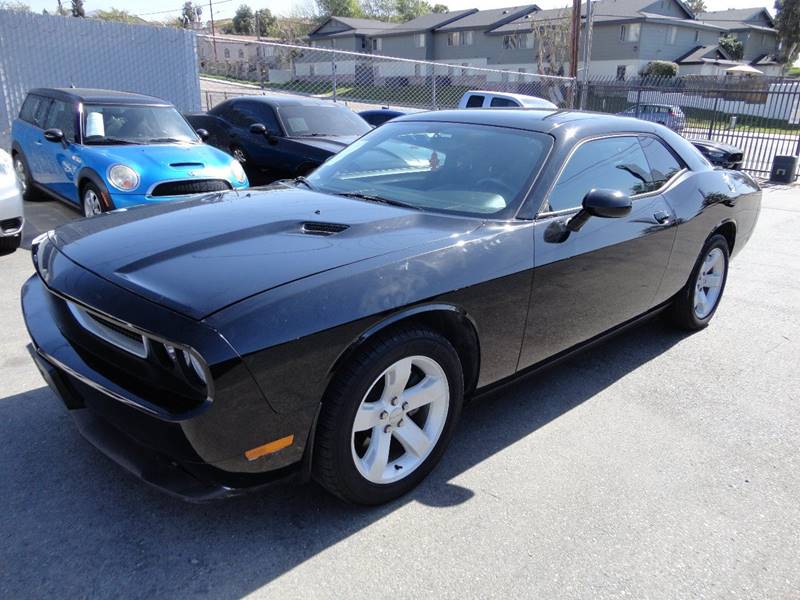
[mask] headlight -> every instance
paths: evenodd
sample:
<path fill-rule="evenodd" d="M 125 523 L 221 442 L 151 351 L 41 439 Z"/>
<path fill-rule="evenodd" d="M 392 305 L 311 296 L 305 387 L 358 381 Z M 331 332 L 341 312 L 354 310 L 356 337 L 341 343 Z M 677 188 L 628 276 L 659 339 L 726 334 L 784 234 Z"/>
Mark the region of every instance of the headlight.
<path fill-rule="evenodd" d="M 108 180 L 111 185 L 122 191 L 131 191 L 136 189 L 140 182 L 140 177 L 133 169 L 125 165 L 117 164 L 110 167 L 108 171 Z"/>
<path fill-rule="evenodd" d="M 237 160 L 233 160 L 230 165 L 232 171 L 234 176 L 239 183 L 245 183 L 247 180 L 246 174 L 241 164 Z"/>
<path fill-rule="evenodd" d="M 11 158 L 7 153 L 0 151 L 0 175 L 10 174 L 14 172 Z"/>

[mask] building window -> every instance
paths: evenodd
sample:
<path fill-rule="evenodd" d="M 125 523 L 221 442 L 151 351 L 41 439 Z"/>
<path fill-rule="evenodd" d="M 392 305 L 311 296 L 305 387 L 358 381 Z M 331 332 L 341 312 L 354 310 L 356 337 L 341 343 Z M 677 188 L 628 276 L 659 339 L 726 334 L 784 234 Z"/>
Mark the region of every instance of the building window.
<path fill-rule="evenodd" d="M 616 79 L 619 81 L 625 81 L 627 66 L 625 65 L 618 65 L 616 71 Z"/>
<path fill-rule="evenodd" d="M 527 69 L 525 68 L 518 68 L 518 73 L 522 74 L 526 74 L 527 73 Z"/>
<path fill-rule="evenodd" d="M 468 70 L 469 64 L 467 63 L 463 63 L 461 64 L 462 68 L 461 71 L 461 75 L 464 76 L 468 74 Z"/>
<path fill-rule="evenodd" d="M 311 76 L 315 76 L 316 74 L 315 69 L 315 65 L 311 64 L 310 66 L 309 64 L 309 75 Z"/>
<path fill-rule="evenodd" d="M 229 48 L 224 48 L 224 58 L 230 58 L 230 52 Z"/>
<path fill-rule="evenodd" d="M 422 65 L 418 64 L 414 64 L 414 74 L 417 78 L 418 77 L 422 76 Z"/>
<path fill-rule="evenodd" d="M 378 51 L 378 52 L 382 50 L 382 39 L 380 38 L 372 38 L 371 43 L 371 50 L 374 51 Z"/>
<path fill-rule="evenodd" d="M 640 38 L 640 24 L 636 23 L 634 24 L 626 24 L 621 26 L 620 35 L 620 41 L 627 42 L 638 42 Z"/>
<path fill-rule="evenodd" d="M 419 34 L 415 34 L 414 38 L 415 42 L 415 47 L 418 48 L 424 48 L 425 46 L 425 34 L 423 33 L 417 33 Z"/>
<path fill-rule="evenodd" d="M 243 49 L 239 49 L 238 52 L 238 57 L 241 59 L 243 59 L 245 56 L 244 50 Z"/>
<path fill-rule="evenodd" d="M 464 32 L 455 32 L 448 34 L 448 46 L 467 46 L 472 45 L 473 41 L 473 31 L 466 31 Z"/>
<path fill-rule="evenodd" d="M 503 39 L 503 45 L 504 49 L 518 49 L 532 48 L 533 34 L 514 34 L 512 35 L 505 35 Z"/>
<path fill-rule="evenodd" d="M 678 28 L 675 26 L 671 26 L 667 28 L 666 39 L 666 43 L 672 45 L 676 43 Z"/>
<path fill-rule="evenodd" d="M 696 30 L 694 34 L 694 40 L 695 42 L 699 42 L 700 34 L 699 30 Z"/>

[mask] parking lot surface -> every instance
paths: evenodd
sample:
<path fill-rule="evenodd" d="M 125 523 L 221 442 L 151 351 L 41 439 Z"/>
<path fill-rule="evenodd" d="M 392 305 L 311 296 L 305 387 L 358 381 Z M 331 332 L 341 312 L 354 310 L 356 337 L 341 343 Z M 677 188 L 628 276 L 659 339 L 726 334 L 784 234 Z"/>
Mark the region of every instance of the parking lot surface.
<path fill-rule="evenodd" d="M 0 516 L 0 598 L 387 598 L 800 598 L 800 391 L 800 195 L 795 188 L 768 191 L 756 233 L 732 265 L 723 302 L 709 329 L 690 335 L 677 333 L 654 318 L 552 369 L 524 378 L 469 405 L 444 461 L 418 489 L 391 505 L 369 509 L 344 505 L 313 484 L 282 487 L 241 498 L 203 506 L 187 504 L 145 487 L 90 446 L 77 433 L 66 410 L 44 384 L 26 352 L 27 337 L 19 307 L 19 287 L 33 271 L 27 249 L 0 258 Z M 29 226 L 25 239 L 77 214 L 53 202 L 27 203 Z"/>

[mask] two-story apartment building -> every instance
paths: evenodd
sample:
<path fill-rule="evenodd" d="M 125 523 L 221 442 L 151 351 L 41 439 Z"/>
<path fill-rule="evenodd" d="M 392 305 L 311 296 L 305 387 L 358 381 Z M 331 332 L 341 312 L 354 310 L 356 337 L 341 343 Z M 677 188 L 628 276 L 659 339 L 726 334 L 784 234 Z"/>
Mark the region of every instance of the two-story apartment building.
<path fill-rule="evenodd" d="M 638 75 L 651 61 L 676 61 L 682 74 L 722 74 L 733 65 L 749 63 L 768 74 L 774 74 L 779 68 L 774 59 L 777 49 L 777 38 L 769 12 L 760 8 L 694 14 L 679 0 L 597 0 L 593 5 L 592 45 L 589 69 L 591 76 L 626 78 Z M 459 74 L 459 67 L 477 67 L 522 73 L 544 72 L 538 47 L 541 29 L 567 23 L 569 9 L 541 10 L 533 4 L 479 11 L 474 9 L 427 15 L 399 25 L 372 20 L 330 17 L 308 36 L 312 46 L 448 64 L 435 70 L 437 74 Z M 377 66 L 379 76 L 423 76 L 424 65 L 389 63 Z M 735 61 L 718 46 L 719 37 L 726 34 L 736 35 L 745 45 L 743 60 Z M 330 73 L 330 66 L 311 60 L 296 68 L 318 74 Z M 356 60 L 351 66 L 338 67 L 337 74 L 356 75 Z M 554 68 L 548 63 L 546 72 L 564 72 L 566 65 Z M 487 79 L 508 79 L 508 72 L 495 76 L 488 72 Z"/>

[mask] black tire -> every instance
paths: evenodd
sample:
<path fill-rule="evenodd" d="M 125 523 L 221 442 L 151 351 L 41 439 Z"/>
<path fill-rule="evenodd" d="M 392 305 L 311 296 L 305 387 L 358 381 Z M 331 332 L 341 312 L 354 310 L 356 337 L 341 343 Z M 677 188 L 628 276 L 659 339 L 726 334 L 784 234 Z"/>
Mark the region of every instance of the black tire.
<path fill-rule="evenodd" d="M 9 254 L 13 252 L 18 249 L 21 243 L 21 232 L 13 236 L 0 237 L 0 255 Z"/>
<path fill-rule="evenodd" d="M 726 283 L 729 266 L 729 248 L 726 238 L 716 233 L 708 239 L 699 256 L 685 286 L 674 298 L 667 314 L 671 322 L 677 327 L 687 330 L 699 330 L 705 328 L 713 317 L 718 307 L 723 295 Z M 698 276 L 706 258 L 716 247 L 721 251 L 724 259 L 724 270 L 719 294 L 715 301 L 713 306 L 708 314 L 700 319 L 695 311 L 694 302 Z"/>
<path fill-rule="evenodd" d="M 462 367 L 457 353 L 448 340 L 436 332 L 423 328 L 410 328 L 396 331 L 369 343 L 341 369 L 325 396 L 317 425 L 312 470 L 314 478 L 330 492 L 348 502 L 369 505 L 381 504 L 398 498 L 418 485 L 438 463 L 450 441 L 459 418 L 463 401 L 464 385 Z M 446 419 L 440 435 L 427 457 L 407 475 L 397 481 L 386 483 L 373 483 L 360 473 L 353 458 L 352 441 L 354 419 L 363 399 L 383 372 L 399 360 L 411 356 L 422 356 L 433 360 L 444 370 L 449 390 L 449 403 Z"/>
<path fill-rule="evenodd" d="M 90 181 L 87 181 L 81 186 L 80 191 L 81 209 L 85 217 L 86 216 L 93 216 L 88 214 L 86 205 L 87 197 L 90 192 L 94 194 L 99 199 L 101 212 L 106 212 L 114 209 L 113 202 L 107 193 L 100 189 L 97 185 Z"/>
<path fill-rule="evenodd" d="M 14 168 L 20 182 L 20 186 L 22 189 L 22 198 L 26 201 L 33 201 L 45 199 L 43 194 L 37 194 L 34 188 L 34 183 L 31 177 L 27 162 L 24 156 L 21 152 L 18 152 L 13 155 Z M 20 171 L 24 173 L 24 177 L 19 175 Z M 18 170 L 18 165 L 21 165 L 21 169 Z"/>

